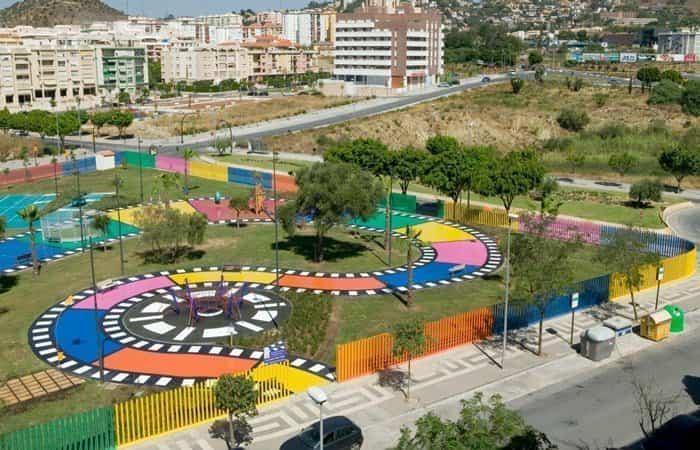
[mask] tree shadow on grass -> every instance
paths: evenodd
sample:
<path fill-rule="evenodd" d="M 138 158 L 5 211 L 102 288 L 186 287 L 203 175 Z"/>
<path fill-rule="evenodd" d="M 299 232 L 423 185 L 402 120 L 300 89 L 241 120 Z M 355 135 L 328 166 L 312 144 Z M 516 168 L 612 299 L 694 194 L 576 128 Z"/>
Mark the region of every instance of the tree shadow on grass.
<path fill-rule="evenodd" d="M 19 280 L 17 276 L 0 275 L 0 294 L 4 293 L 8 291 L 17 285 Z"/>
<path fill-rule="evenodd" d="M 360 255 L 362 252 L 367 250 L 366 245 L 339 240 L 325 236 L 323 248 L 323 260 L 327 262 L 331 262 L 345 259 Z M 287 237 L 284 241 L 279 241 L 279 249 L 285 251 L 289 251 L 302 256 L 307 260 L 314 261 L 315 257 L 317 240 L 315 236 L 296 235 L 296 236 Z M 274 251 L 274 242 L 269 246 Z"/>
<path fill-rule="evenodd" d="M 163 264 L 171 264 L 180 261 L 184 259 L 190 261 L 202 259 L 206 253 L 206 251 L 189 247 L 182 247 L 173 253 L 166 253 L 156 250 L 149 250 L 137 253 L 138 256 L 143 259 L 144 262 L 150 264 L 156 263 Z"/>

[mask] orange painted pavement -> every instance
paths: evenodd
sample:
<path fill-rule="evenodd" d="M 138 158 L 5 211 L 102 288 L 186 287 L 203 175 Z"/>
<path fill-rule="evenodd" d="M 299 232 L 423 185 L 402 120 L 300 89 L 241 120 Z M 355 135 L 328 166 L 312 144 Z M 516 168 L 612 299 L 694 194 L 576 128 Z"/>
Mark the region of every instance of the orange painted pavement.
<path fill-rule="evenodd" d="M 259 361 L 246 359 L 211 355 L 191 354 L 172 354 L 146 351 L 129 348 L 125 348 L 104 358 L 104 367 L 109 370 L 124 371 L 165 376 L 173 376 L 185 378 L 215 378 L 221 375 L 244 372 L 256 365 Z M 93 365 L 98 364 L 94 361 Z"/>
<path fill-rule="evenodd" d="M 367 290 L 380 289 L 386 287 L 383 283 L 373 277 L 338 278 L 288 275 L 281 277 L 279 282 L 281 286 L 299 288 L 325 290 Z"/>

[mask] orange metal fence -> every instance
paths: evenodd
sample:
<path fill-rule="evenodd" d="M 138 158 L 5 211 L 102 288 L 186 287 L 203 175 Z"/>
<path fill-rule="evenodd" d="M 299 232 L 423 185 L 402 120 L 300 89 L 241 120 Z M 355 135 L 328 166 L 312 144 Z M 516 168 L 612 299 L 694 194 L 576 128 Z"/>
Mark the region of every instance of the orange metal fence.
<path fill-rule="evenodd" d="M 492 308 L 485 307 L 425 323 L 425 333 L 428 341 L 425 350 L 420 357 L 491 336 L 493 327 L 493 312 Z M 374 372 L 404 361 L 406 358 L 395 358 L 392 353 L 394 337 L 388 333 L 378 335 L 338 345 L 336 353 L 336 374 L 338 381 L 342 381 Z"/>

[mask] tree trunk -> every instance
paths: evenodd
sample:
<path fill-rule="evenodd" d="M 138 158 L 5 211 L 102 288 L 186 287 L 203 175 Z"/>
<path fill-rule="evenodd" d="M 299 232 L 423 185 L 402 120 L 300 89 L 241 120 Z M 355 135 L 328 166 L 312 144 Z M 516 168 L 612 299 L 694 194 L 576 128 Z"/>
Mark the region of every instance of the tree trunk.
<path fill-rule="evenodd" d="M 683 177 L 676 177 L 677 185 L 676 192 L 679 193 L 681 192 L 681 185 Z"/>
<path fill-rule="evenodd" d="M 240 228 L 240 210 L 237 210 L 237 214 L 236 227 L 238 231 Z"/>
<path fill-rule="evenodd" d="M 541 357 L 542 351 L 542 343 L 543 327 L 544 313 L 544 309 L 540 309 L 540 318 L 539 322 L 538 339 L 538 346 L 537 355 Z"/>
<path fill-rule="evenodd" d="M 467 190 L 467 209 L 469 212 L 470 208 L 470 202 L 471 190 Z"/>
<path fill-rule="evenodd" d="M 634 288 L 630 287 L 631 302 L 632 302 L 634 321 L 638 320 L 638 318 L 636 306 L 633 289 Z"/>
<path fill-rule="evenodd" d="M 233 414 L 229 412 L 229 438 L 227 441 L 228 447 L 232 448 L 234 444 L 234 435 L 233 418 Z"/>
<path fill-rule="evenodd" d="M 408 365 L 407 384 L 407 389 L 406 398 L 409 399 L 410 399 L 410 392 L 411 372 L 411 358 L 409 357 L 408 361 Z"/>
<path fill-rule="evenodd" d="M 30 240 L 32 257 L 33 273 L 35 276 L 38 275 L 38 262 L 36 250 L 36 246 L 33 226 L 30 222 L 29 230 L 30 234 Z"/>
<path fill-rule="evenodd" d="M 316 262 L 322 262 L 323 260 L 323 232 L 318 231 L 320 232 L 317 232 L 317 247 Z"/>

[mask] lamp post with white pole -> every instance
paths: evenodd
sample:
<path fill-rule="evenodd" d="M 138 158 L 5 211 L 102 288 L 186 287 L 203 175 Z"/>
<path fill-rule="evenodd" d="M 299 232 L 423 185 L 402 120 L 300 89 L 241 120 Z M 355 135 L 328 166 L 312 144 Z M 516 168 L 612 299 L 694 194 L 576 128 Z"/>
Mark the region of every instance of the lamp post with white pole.
<path fill-rule="evenodd" d="M 327 394 L 321 389 L 315 386 L 308 389 L 307 393 L 312 400 L 319 406 L 319 419 L 320 417 L 319 426 L 320 426 L 319 433 L 320 450 L 324 450 L 324 438 L 323 415 L 323 405 L 328 399 Z"/>
<path fill-rule="evenodd" d="M 501 363 L 501 369 L 505 369 L 505 359 L 507 340 L 508 314 L 508 307 L 510 283 L 510 262 L 511 234 L 512 222 L 518 218 L 517 214 L 508 213 L 507 245 L 506 254 L 506 268 L 505 291 L 504 313 L 503 344 Z"/>

